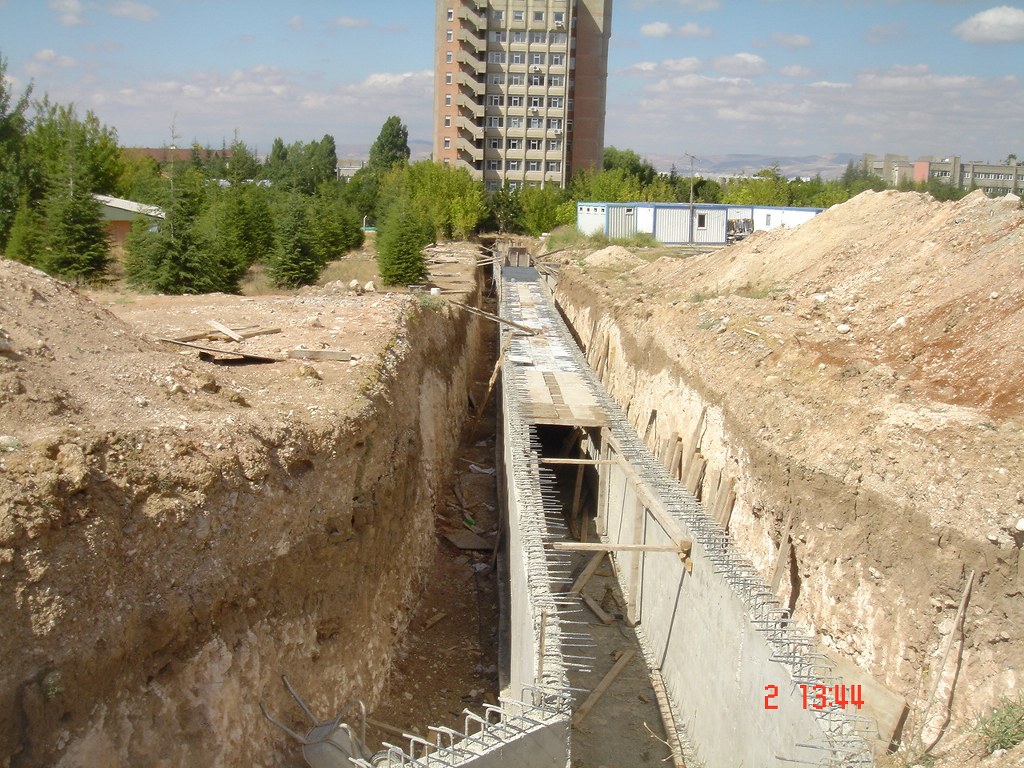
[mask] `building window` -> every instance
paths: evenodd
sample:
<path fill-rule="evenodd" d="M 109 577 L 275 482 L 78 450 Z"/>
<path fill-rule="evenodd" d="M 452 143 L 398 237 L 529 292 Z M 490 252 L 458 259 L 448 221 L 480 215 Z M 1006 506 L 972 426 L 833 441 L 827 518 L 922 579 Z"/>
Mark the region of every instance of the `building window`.
<path fill-rule="evenodd" d="M 552 139 L 548 141 L 548 150 L 553 151 L 561 151 L 561 140 L 557 139 Z"/>
<path fill-rule="evenodd" d="M 506 165 L 508 171 L 521 171 L 521 161 L 517 160 L 508 160 Z"/>
<path fill-rule="evenodd" d="M 487 98 L 487 105 L 494 107 L 499 107 L 504 105 L 504 97 L 498 93 L 494 95 L 489 95 Z"/>
<path fill-rule="evenodd" d="M 489 84 L 494 85 L 501 85 L 504 83 L 505 77 L 504 73 L 491 73 L 488 77 Z"/>
<path fill-rule="evenodd" d="M 449 52 L 446 53 L 446 63 L 450 63 L 449 64 L 453 63 L 453 53 L 449 51 Z"/>
<path fill-rule="evenodd" d="M 511 53 L 510 58 L 510 63 L 514 65 L 520 65 L 525 64 L 525 53 L 520 51 L 516 51 Z"/>
<path fill-rule="evenodd" d="M 551 75 L 549 78 L 549 85 L 552 87 L 560 87 L 564 86 L 565 79 L 563 75 Z"/>
<path fill-rule="evenodd" d="M 453 84 L 453 77 L 452 73 L 449 72 L 445 74 L 445 83 L 449 85 Z"/>
<path fill-rule="evenodd" d="M 550 57 L 550 64 L 553 66 L 564 66 L 565 62 L 565 58 L 564 54 L 560 53 L 552 53 Z"/>
<path fill-rule="evenodd" d="M 562 32 L 556 32 L 551 34 L 550 41 L 553 46 L 564 46 L 567 42 L 567 37 L 566 33 Z"/>
<path fill-rule="evenodd" d="M 507 144 L 507 148 L 510 150 L 520 150 L 522 147 L 522 139 L 516 138 L 509 138 Z"/>
<path fill-rule="evenodd" d="M 528 139 L 528 146 L 529 150 L 534 151 L 541 150 L 543 143 L 541 139 Z"/>
<path fill-rule="evenodd" d="M 536 22 L 544 22 L 544 11 L 535 11 L 533 15 L 533 20 Z"/>
<path fill-rule="evenodd" d="M 501 139 L 496 137 L 489 138 L 489 148 L 493 150 L 499 150 L 500 148 Z"/>
<path fill-rule="evenodd" d="M 448 9 L 447 12 L 447 20 L 450 21 L 454 21 L 455 19 L 455 14 L 454 9 Z"/>
<path fill-rule="evenodd" d="M 539 172 L 541 169 L 541 161 L 537 160 L 527 160 L 527 172 Z"/>
<path fill-rule="evenodd" d="M 697 223 L 696 225 L 698 229 L 707 229 L 707 214 L 699 213 L 697 216 Z"/>
<path fill-rule="evenodd" d="M 513 13 L 513 20 L 519 22 L 523 22 L 525 19 L 525 12 L 522 10 L 514 10 Z"/>
<path fill-rule="evenodd" d="M 554 96 L 548 98 L 548 107 L 556 109 L 560 109 L 564 106 L 564 102 L 563 97 L 559 96 Z"/>
<path fill-rule="evenodd" d="M 530 64 L 534 66 L 540 66 L 544 64 L 545 58 L 545 53 L 535 52 L 530 54 Z"/>
<path fill-rule="evenodd" d="M 452 30 L 448 30 L 446 34 L 447 43 L 448 42 L 453 42 L 454 40 L 454 33 Z"/>
<path fill-rule="evenodd" d="M 493 9 L 491 12 L 491 16 L 492 20 L 500 22 L 504 20 L 504 10 Z"/>
<path fill-rule="evenodd" d="M 765 221 L 766 226 L 770 226 L 771 224 L 771 214 L 769 213 L 770 214 L 766 214 L 766 223 Z"/>
<path fill-rule="evenodd" d="M 447 127 L 451 127 L 451 116 L 447 114 L 444 118 L 444 125 L 447 129 Z"/>
<path fill-rule="evenodd" d="M 444 158 L 443 163 L 446 166 L 450 165 L 450 159 L 448 158 Z"/>
<path fill-rule="evenodd" d="M 444 149 L 450 149 L 451 147 L 451 139 L 447 137 L 445 138 L 444 139 Z"/>
<path fill-rule="evenodd" d="M 495 116 L 496 117 L 488 117 L 486 124 L 488 128 L 499 128 L 503 127 L 503 118 Z"/>
<path fill-rule="evenodd" d="M 543 129 L 544 125 L 544 118 L 540 117 L 529 117 L 528 127 L 531 129 Z"/>
<path fill-rule="evenodd" d="M 451 106 L 452 104 L 452 98 L 451 94 L 446 94 L 445 97 L 445 106 Z"/>
<path fill-rule="evenodd" d="M 555 130 L 561 130 L 563 126 L 563 122 L 561 118 L 551 118 L 548 122 L 548 128 Z"/>
<path fill-rule="evenodd" d="M 493 64 L 501 64 L 505 63 L 505 53 L 502 51 L 491 51 L 488 55 L 488 61 Z"/>
<path fill-rule="evenodd" d="M 563 12 L 557 11 L 553 13 L 553 19 L 556 25 L 564 25 L 565 17 L 565 13 Z"/>
<path fill-rule="evenodd" d="M 574 108 L 574 103 L 572 99 L 569 99 L 567 103 L 569 112 L 573 112 Z"/>
<path fill-rule="evenodd" d="M 561 163 L 558 161 L 548 161 L 547 166 L 547 172 L 557 173 L 561 171 Z"/>
<path fill-rule="evenodd" d="M 509 127 L 515 129 L 521 129 L 523 126 L 523 118 L 520 116 L 509 116 Z"/>
<path fill-rule="evenodd" d="M 544 44 L 546 41 L 546 33 L 543 31 L 534 31 L 530 33 L 530 42 L 533 43 Z"/>
<path fill-rule="evenodd" d="M 523 105 L 523 97 L 519 95 L 509 96 L 509 106 L 513 108 L 521 108 Z"/>
<path fill-rule="evenodd" d="M 505 31 L 489 31 L 489 41 L 493 43 L 505 43 L 507 39 Z"/>
<path fill-rule="evenodd" d="M 515 86 L 523 86 L 525 79 L 523 73 L 510 73 L 509 78 L 510 85 Z"/>
<path fill-rule="evenodd" d="M 521 30 L 517 30 L 512 32 L 511 43 L 526 43 L 526 32 Z"/>
<path fill-rule="evenodd" d="M 544 74 L 538 73 L 534 73 L 529 75 L 529 86 L 543 86 L 545 82 L 545 78 Z"/>
<path fill-rule="evenodd" d="M 487 164 L 487 169 L 491 171 L 497 171 L 501 170 L 501 160 L 489 160 Z"/>
<path fill-rule="evenodd" d="M 544 97 L 540 96 L 530 96 L 530 107 L 535 109 L 543 107 Z"/>

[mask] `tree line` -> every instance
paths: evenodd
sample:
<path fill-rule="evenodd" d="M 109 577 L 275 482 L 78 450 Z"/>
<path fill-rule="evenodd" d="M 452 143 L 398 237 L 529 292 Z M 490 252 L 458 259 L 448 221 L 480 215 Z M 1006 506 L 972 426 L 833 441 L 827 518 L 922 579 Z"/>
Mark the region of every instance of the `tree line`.
<path fill-rule="evenodd" d="M 316 282 L 326 264 L 363 245 L 363 222 L 377 225 L 379 273 L 386 284 L 416 283 L 425 277 L 422 246 L 439 239 L 467 239 L 481 229 L 536 235 L 576 222 L 576 202 L 694 202 L 829 207 L 868 189 L 885 189 L 882 179 L 851 163 L 840 179 L 786 180 L 775 167 L 725 182 L 658 173 L 652 164 L 633 151 L 607 147 L 602 168 L 579 169 L 566 187 L 505 187 L 489 192 L 467 172 L 425 160 L 411 164 L 407 129 L 398 116 L 388 117 L 371 149 L 367 163 L 349 180 L 338 178 L 336 142 L 330 133 L 310 142 L 275 140 L 264 160 L 237 136 L 218 151 L 194 145 L 184 158 L 170 148 L 162 160 L 143 153 L 125 153 L 115 131 L 90 111 L 80 117 L 74 105 L 53 104 L 46 96 L 33 101 L 31 86 L 15 95 L 6 79 L 6 60 L 0 55 L 0 249 L 6 256 L 78 282 L 103 279 L 112 265 L 98 193 L 161 207 L 165 218 L 136 221 L 125 244 L 123 269 L 126 280 L 140 290 L 168 293 L 237 292 L 244 276 L 258 262 L 278 287 L 295 287 Z M 926 190 L 944 200 L 967 193 L 936 181 Z"/>

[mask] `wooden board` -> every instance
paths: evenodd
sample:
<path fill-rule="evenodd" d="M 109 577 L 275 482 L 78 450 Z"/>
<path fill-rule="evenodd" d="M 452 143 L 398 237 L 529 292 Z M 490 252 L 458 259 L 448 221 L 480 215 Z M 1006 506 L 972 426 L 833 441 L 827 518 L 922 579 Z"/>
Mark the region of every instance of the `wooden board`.
<path fill-rule="evenodd" d="M 266 363 L 283 362 L 282 358 L 273 357 L 264 355 L 257 355 L 238 351 L 183 342 L 176 339 L 164 338 L 159 338 L 156 340 L 196 350 L 207 355 L 219 355 L 252 362 Z"/>
<path fill-rule="evenodd" d="M 458 530 L 443 534 L 447 540 L 459 549 L 463 550 L 492 551 L 494 547 L 493 543 L 489 542 L 473 532 L 466 530 Z"/>
<path fill-rule="evenodd" d="M 293 349 L 288 351 L 288 359 L 321 360 L 346 361 L 351 360 L 351 353 L 346 350 L 336 350 L 324 349 L 320 350 L 302 349 Z"/>

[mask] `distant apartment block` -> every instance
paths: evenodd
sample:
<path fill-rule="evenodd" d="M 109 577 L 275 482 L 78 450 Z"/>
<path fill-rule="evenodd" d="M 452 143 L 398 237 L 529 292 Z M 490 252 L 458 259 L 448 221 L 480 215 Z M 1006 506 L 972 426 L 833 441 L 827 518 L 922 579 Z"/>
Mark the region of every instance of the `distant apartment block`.
<path fill-rule="evenodd" d="M 985 163 L 976 161 L 964 162 L 957 156 L 942 159 L 926 157 L 910 162 L 906 156 L 886 154 L 881 160 L 872 155 L 864 155 L 864 163 L 867 168 L 894 187 L 906 182 L 925 183 L 934 179 L 965 189 L 980 189 L 992 196 L 1000 196 L 1009 193 L 1024 194 L 1024 170 L 1016 161 L 1000 164 Z"/>
<path fill-rule="evenodd" d="M 601 167 L 603 158 L 608 46 L 610 34 L 612 0 L 436 0 L 435 52 L 434 159 L 447 165 L 466 168 L 492 191 L 507 182 L 515 187 L 555 184 L 563 187 L 577 168 Z"/>

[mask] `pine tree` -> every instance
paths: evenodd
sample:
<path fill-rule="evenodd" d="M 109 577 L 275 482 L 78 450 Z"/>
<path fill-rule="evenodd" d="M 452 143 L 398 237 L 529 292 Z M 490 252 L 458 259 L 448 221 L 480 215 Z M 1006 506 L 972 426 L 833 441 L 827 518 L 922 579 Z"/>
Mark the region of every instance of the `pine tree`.
<path fill-rule="evenodd" d="M 403 124 L 398 116 L 390 116 L 385 122 L 369 153 L 368 167 L 374 171 L 381 172 L 390 169 L 395 165 L 408 163 L 411 154 L 408 144 L 408 128 Z"/>
<path fill-rule="evenodd" d="M 323 263 L 317 256 L 309 240 L 305 201 L 299 194 L 292 194 L 277 234 L 277 246 L 268 266 L 269 275 L 278 287 L 295 287 L 312 284 L 316 281 L 323 267 Z"/>
<path fill-rule="evenodd" d="M 8 239 L 5 253 L 6 257 L 30 265 L 36 265 L 43 252 L 45 222 L 33 206 L 28 203 L 27 197 L 23 197 L 14 216 Z"/>
<path fill-rule="evenodd" d="M 53 196 L 49 201 L 46 214 L 47 228 L 44 248 L 37 261 L 38 266 L 48 273 L 73 280 L 95 280 L 104 272 L 109 260 L 109 243 L 100 205 L 91 194 L 77 187 L 70 194 Z"/>
<path fill-rule="evenodd" d="M 392 208 L 378 235 L 378 266 L 382 282 L 386 285 L 413 284 L 422 281 L 428 274 L 421 250 L 430 240 L 429 232 L 415 215 L 408 200 L 404 200 L 396 203 Z"/>

